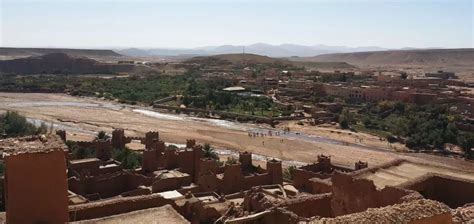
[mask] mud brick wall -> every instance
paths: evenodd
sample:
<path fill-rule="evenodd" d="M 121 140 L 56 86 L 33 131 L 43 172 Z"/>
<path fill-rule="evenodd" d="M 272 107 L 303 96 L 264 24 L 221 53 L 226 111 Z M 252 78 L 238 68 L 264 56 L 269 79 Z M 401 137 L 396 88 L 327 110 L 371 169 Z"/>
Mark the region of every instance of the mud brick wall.
<path fill-rule="evenodd" d="M 88 203 L 86 204 L 69 206 L 69 221 L 75 221 L 98 218 L 108 216 L 129 212 L 144 209 L 155 207 L 159 207 L 168 204 L 172 205 L 176 210 L 177 208 L 173 200 L 165 199 L 159 195 L 146 195 L 144 196 L 138 196 L 123 198 L 113 199 L 104 201 Z"/>
<path fill-rule="evenodd" d="M 332 178 L 332 199 L 331 204 L 334 216 L 336 216 L 365 211 L 369 208 L 382 207 L 401 202 L 401 198 L 413 192 L 407 190 L 391 187 L 386 187 L 381 190 L 376 189 L 376 188 L 372 181 L 365 179 L 357 179 L 353 178 L 349 175 L 337 172 Z"/>
<path fill-rule="evenodd" d="M 65 223 L 68 219 L 68 211 L 67 213 L 68 201 L 66 167 L 66 161 L 64 152 L 60 149 L 55 151 L 36 153 L 26 153 L 5 157 L 5 163 L 6 167 L 5 174 L 6 215 L 7 223 L 34 223 L 38 222 L 55 223 Z"/>

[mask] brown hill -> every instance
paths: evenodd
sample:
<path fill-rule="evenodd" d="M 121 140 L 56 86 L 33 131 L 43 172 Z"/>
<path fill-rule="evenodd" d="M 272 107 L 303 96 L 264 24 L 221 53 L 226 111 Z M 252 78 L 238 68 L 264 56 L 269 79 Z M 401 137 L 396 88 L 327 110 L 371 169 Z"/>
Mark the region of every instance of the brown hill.
<path fill-rule="evenodd" d="M 287 63 L 287 61 L 285 60 L 259 55 L 253 54 L 221 54 L 223 55 L 203 56 L 194 57 L 185 61 L 185 62 L 190 63 L 195 63 L 213 65 L 238 64 L 259 64 L 282 63 Z"/>
<path fill-rule="evenodd" d="M 60 53 L 54 53 L 38 56 L 0 61 L 0 74 L 73 74 L 108 73 L 126 72 L 133 69 L 135 65 L 121 64 L 109 64 L 101 63 L 93 59 L 72 57 L 66 54 Z"/>
<path fill-rule="evenodd" d="M 407 50 L 385 51 L 365 52 L 349 53 L 327 54 L 313 57 L 301 58 L 297 59 L 301 61 L 324 62 L 344 62 L 359 66 L 404 66 L 439 67 L 462 66 L 470 66 L 474 65 L 474 49 L 471 48 L 467 49 L 440 49 L 418 50 Z"/>
<path fill-rule="evenodd" d="M 10 57 L 14 58 L 21 57 L 38 56 L 55 53 L 61 53 L 76 57 L 88 57 L 92 58 L 105 57 L 120 57 L 123 56 L 111 50 L 107 50 L 85 49 L 77 49 L 55 48 L 14 48 L 0 47 L 0 56 L 6 57 Z"/>

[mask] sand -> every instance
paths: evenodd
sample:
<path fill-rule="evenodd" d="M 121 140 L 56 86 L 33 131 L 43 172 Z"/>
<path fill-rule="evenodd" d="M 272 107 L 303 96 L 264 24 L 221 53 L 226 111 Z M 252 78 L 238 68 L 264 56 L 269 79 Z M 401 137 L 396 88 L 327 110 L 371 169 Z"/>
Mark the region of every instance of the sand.
<path fill-rule="evenodd" d="M 257 137 L 253 138 L 248 136 L 248 130 L 231 129 L 199 120 L 186 120 L 170 118 L 165 116 L 158 117 L 152 117 L 132 111 L 136 109 L 151 109 L 128 106 L 124 106 L 114 102 L 100 100 L 93 98 L 75 97 L 62 94 L 12 93 L 0 93 L 0 112 L 8 110 L 17 111 L 29 118 L 39 119 L 57 124 L 69 126 L 67 138 L 74 140 L 91 140 L 98 131 L 103 130 L 110 133 L 114 128 L 123 128 L 128 136 L 143 136 L 146 131 L 155 130 L 160 132 L 160 138 L 166 142 L 184 144 L 187 139 L 196 139 L 198 144 L 209 143 L 217 147 L 242 151 L 249 151 L 258 154 L 281 159 L 308 163 L 315 162 L 318 154 L 330 155 L 334 163 L 353 167 L 356 161 L 360 160 L 369 162 L 369 166 L 377 165 L 397 159 L 405 159 L 451 167 L 474 170 L 474 163 L 456 158 L 450 158 L 424 154 L 404 153 L 398 153 L 388 147 L 386 142 L 382 142 L 375 136 L 357 133 L 363 140 L 360 144 L 378 146 L 380 150 L 358 148 L 350 145 L 340 145 L 323 142 L 307 141 L 287 136 Z M 331 129 L 306 126 L 297 128 L 294 124 L 292 127 L 303 133 L 314 134 L 338 140 L 354 143 L 354 137 L 345 133 L 331 133 Z M 225 124 L 232 126 L 255 127 L 255 125 L 239 124 Z M 79 102 L 82 106 L 73 105 Z"/>

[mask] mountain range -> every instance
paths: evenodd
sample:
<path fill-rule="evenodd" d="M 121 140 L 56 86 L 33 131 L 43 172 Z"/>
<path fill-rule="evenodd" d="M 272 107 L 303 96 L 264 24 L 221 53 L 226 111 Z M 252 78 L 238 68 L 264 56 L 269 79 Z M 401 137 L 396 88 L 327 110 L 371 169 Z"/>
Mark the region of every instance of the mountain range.
<path fill-rule="evenodd" d="M 246 53 L 262 55 L 273 57 L 290 57 L 294 56 L 303 57 L 309 57 L 323 54 L 338 53 L 357 52 L 378 51 L 389 50 L 385 48 L 369 46 L 367 47 L 354 47 L 338 46 L 316 45 L 308 46 L 292 44 L 288 44 L 274 45 L 262 43 L 257 43 L 255 44 L 242 46 L 232 45 L 208 46 L 204 47 L 175 49 L 171 48 L 136 48 L 116 49 L 115 51 L 121 54 L 129 56 L 200 56 L 224 54 L 241 53 L 245 52 Z"/>

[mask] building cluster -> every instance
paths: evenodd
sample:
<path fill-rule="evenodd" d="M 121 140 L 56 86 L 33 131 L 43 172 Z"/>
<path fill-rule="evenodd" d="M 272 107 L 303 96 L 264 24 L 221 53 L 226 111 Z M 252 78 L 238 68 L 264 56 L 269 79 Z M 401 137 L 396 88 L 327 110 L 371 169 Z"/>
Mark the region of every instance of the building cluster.
<path fill-rule="evenodd" d="M 230 81 L 242 91 L 257 93 L 263 96 L 270 97 L 283 109 L 294 110 L 301 110 L 305 107 L 317 108 L 316 103 L 321 101 L 315 99 L 327 96 L 337 97 L 341 99 L 357 102 L 369 102 L 392 101 L 411 103 L 420 105 L 432 103 L 454 104 L 458 113 L 472 118 L 474 114 L 474 96 L 468 84 L 457 79 L 455 73 L 446 71 L 428 72 L 421 74 L 408 74 L 404 71 L 384 71 L 380 70 L 368 71 L 351 68 L 344 71 L 336 70 L 332 72 L 326 71 L 325 72 L 302 69 L 282 64 L 254 63 L 243 63 L 238 64 L 219 64 L 219 66 L 208 65 L 204 62 L 200 62 L 200 69 L 206 73 L 204 77 L 208 79 L 222 79 Z"/>
<path fill-rule="evenodd" d="M 438 173 L 425 173 L 415 178 L 404 178 L 403 167 L 424 165 L 401 160 L 373 167 L 362 161 L 356 161 L 353 168 L 332 164 L 330 156 L 318 155 L 316 163 L 298 167 L 292 171 L 292 180 L 283 178 L 282 162 L 271 158 L 266 163 L 266 169 L 253 165 L 251 152 L 241 152 L 238 159 L 221 164 L 215 159 L 205 157 L 204 149 L 193 140 L 186 140 L 186 147 L 180 148 L 166 146 L 157 132 L 147 132 L 144 137 L 127 137 L 122 129 L 113 130 L 111 139 L 76 143 L 94 148 L 96 154 L 93 158 L 70 160 L 70 152 L 65 144 L 66 132 L 59 130 L 56 135 L 15 138 L 0 140 L 0 146 L 6 166 L 3 182 L 3 202 L 7 211 L 1 215 L 9 223 L 53 223 L 76 222 L 80 223 L 123 222 L 142 222 L 147 219 L 173 223 L 362 223 L 368 222 L 387 223 L 462 223 L 474 220 L 474 174 L 455 174 L 448 176 Z M 141 166 L 135 169 L 124 169 L 120 163 L 112 158 L 112 149 L 122 149 L 133 140 L 139 140 L 143 145 Z M 391 175 L 398 176 L 393 183 L 384 179 Z"/>

